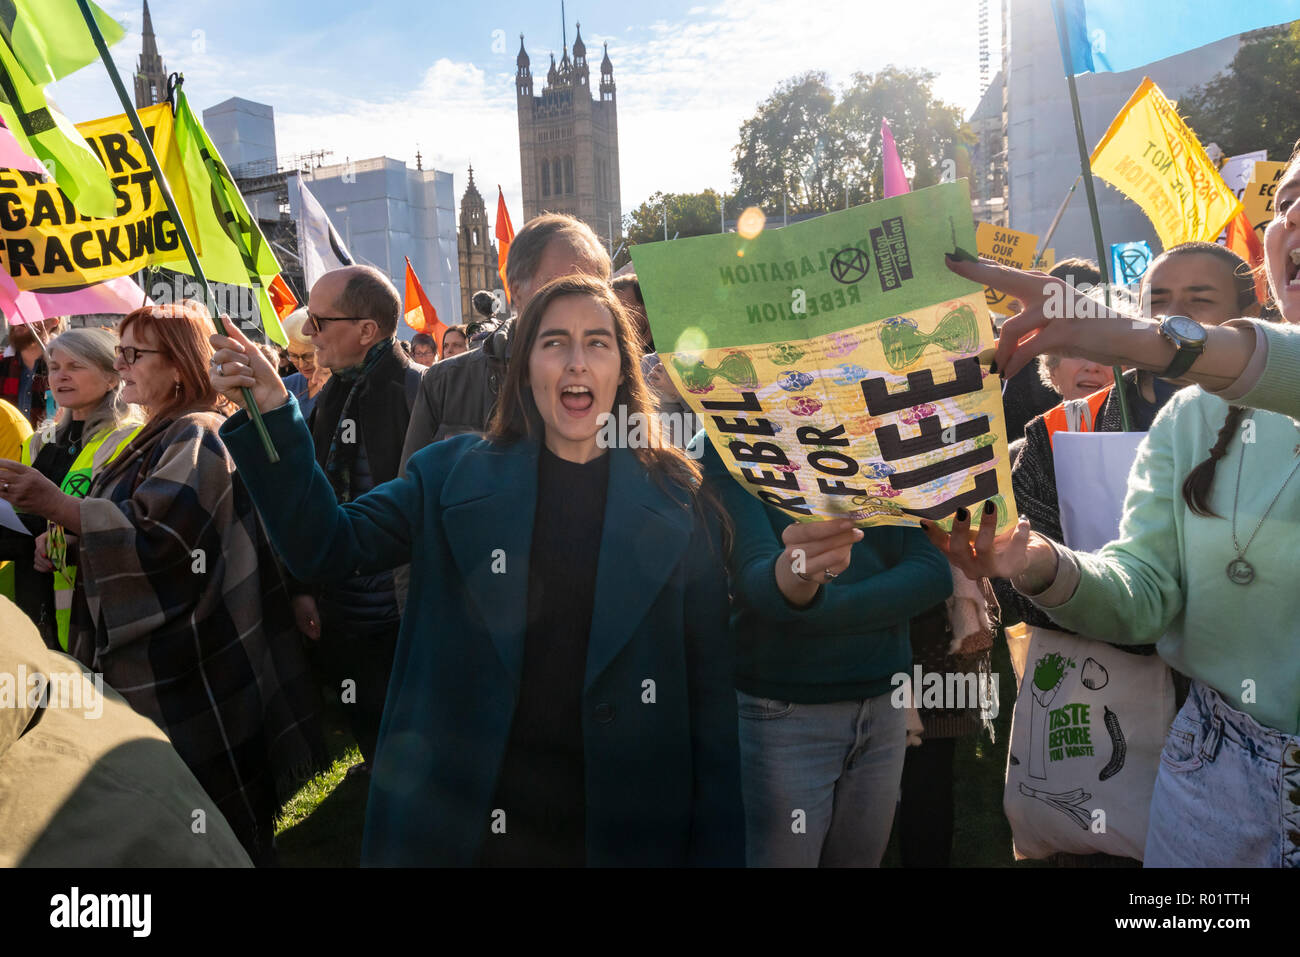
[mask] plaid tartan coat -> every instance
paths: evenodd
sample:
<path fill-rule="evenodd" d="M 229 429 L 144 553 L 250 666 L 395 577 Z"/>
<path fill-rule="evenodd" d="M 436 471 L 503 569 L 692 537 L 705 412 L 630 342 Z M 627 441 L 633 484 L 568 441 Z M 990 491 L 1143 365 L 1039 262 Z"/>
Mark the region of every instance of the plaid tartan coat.
<path fill-rule="evenodd" d="M 255 511 L 217 432 L 224 418 L 211 411 L 194 411 L 148 426 L 95 481 L 80 510 L 79 569 L 68 650 L 104 678 L 137 711 L 155 720 L 224 815 L 255 861 L 271 850 L 273 816 L 299 779 L 313 771 L 323 757 L 314 688 L 277 563 Z"/>

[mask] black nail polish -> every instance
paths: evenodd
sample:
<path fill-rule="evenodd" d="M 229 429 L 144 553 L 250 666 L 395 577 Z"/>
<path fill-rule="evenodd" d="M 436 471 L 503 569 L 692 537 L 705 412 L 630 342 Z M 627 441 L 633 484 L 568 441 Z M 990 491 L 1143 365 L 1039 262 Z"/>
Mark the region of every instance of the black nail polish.
<path fill-rule="evenodd" d="M 956 511 L 956 520 L 962 522 L 967 522 L 969 519 L 969 513 L 965 507 L 959 507 Z"/>
<path fill-rule="evenodd" d="M 992 500 L 986 500 L 983 509 L 984 514 L 988 515 L 995 514 L 996 508 Z"/>

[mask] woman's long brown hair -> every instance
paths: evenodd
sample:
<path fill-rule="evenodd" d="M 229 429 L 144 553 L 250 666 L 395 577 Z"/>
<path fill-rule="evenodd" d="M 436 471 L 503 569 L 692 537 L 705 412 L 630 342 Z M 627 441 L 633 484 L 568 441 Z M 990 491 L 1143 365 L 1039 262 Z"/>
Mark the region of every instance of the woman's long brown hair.
<path fill-rule="evenodd" d="M 610 414 L 618 416 L 620 407 L 625 407 L 628 422 L 637 421 L 632 417 L 638 413 L 646 426 L 647 443 L 632 450 L 642 467 L 660 484 L 670 483 L 686 490 L 697 504 L 701 501 L 711 508 L 722 524 L 724 553 L 730 547 L 731 527 L 727 514 L 703 480 L 700 466 L 662 435 L 658 417 L 653 410 L 640 369 L 638 341 L 631 321 L 607 282 L 580 274 L 554 279 L 535 294 L 516 321 L 510 344 L 510 357 L 505 378 L 487 434 L 489 440 L 507 445 L 525 438 L 543 439 L 544 424 L 534 399 L 528 377 L 529 360 L 540 331 L 544 314 L 558 301 L 568 297 L 585 297 L 604 307 L 612 317 L 619 354 L 621 383 L 618 387 Z"/>

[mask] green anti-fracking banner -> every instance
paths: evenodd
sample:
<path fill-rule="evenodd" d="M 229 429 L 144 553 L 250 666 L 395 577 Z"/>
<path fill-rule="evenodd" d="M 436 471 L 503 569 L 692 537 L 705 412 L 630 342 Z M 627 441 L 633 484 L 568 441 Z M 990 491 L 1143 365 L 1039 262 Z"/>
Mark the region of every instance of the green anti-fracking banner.
<path fill-rule="evenodd" d="M 735 233 L 634 246 L 632 252 L 655 340 L 672 381 L 701 420 L 730 473 L 754 495 L 802 520 L 847 516 L 864 525 L 915 525 L 918 518 L 942 521 L 957 510 L 994 500 L 1001 530 L 1016 522 L 998 378 L 988 375 L 987 362 L 994 344 L 983 289 L 946 269 L 943 253 L 976 247 L 968 191 L 964 179 L 747 237 Z"/>

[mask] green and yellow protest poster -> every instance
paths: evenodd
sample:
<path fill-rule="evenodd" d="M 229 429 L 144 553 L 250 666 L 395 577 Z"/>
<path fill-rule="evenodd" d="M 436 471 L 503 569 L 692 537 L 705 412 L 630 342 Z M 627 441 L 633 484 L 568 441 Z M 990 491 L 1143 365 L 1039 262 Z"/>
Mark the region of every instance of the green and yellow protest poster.
<path fill-rule="evenodd" d="M 986 369 L 995 343 L 982 288 L 945 268 L 944 252 L 975 247 L 968 189 L 963 179 L 755 235 L 723 234 L 634 246 L 632 256 L 661 358 L 672 381 L 701 420 L 730 473 L 752 494 L 802 520 L 848 517 L 863 525 L 916 525 L 919 518 L 943 522 L 959 508 L 995 502 L 1000 530 L 1016 523 L 999 380 Z"/>
<path fill-rule="evenodd" d="M 0 169 L 0 267 L 7 271 L 19 289 L 47 292 L 73 291 L 99 282 L 133 273 L 148 265 L 165 263 L 182 250 L 176 228 L 140 144 L 135 140 L 128 117 L 123 114 L 76 125 L 109 175 L 116 200 L 115 216 L 101 219 L 82 213 L 55 183 L 29 171 Z M 170 105 L 160 104 L 137 111 L 167 177 L 183 181 L 179 156 L 175 147 L 173 114 Z M 182 219 L 193 230 L 193 216 L 188 194 L 178 190 L 175 195 Z"/>

